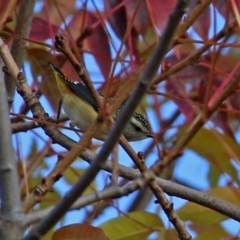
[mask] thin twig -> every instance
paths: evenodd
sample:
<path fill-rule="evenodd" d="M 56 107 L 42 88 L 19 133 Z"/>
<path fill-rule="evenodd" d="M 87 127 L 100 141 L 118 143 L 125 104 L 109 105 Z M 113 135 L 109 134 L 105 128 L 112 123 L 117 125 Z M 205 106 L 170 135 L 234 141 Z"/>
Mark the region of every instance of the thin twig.
<path fill-rule="evenodd" d="M 168 78 L 172 75 L 178 72 L 186 67 L 195 63 L 196 63 L 200 56 L 209 49 L 212 45 L 205 45 L 201 47 L 195 50 L 195 51 L 185 58 L 177 63 L 169 69 L 166 71 L 156 76 L 153 81 L 154 81 L 154 84 L 157 84 Z M 215 42 L 228 35 L 232 33 L 236 24 L 237 23 L 232 23 L 234 24 L 229 24 L 229 26 L 223 26 L 225 27 L 216 34 L 216 35 L 212 37 L 211 41 Z"/>
<path fill-rule="evenodd" d="M 237 87 L 240 80 L 240 75 L 239 64 L 238 64 L 233 71 L 235 74 L 233 78 L 226 81 L 227 80 L 225 80 L 215 93 L 215 94 L 212 98 L 207 105 L 208 109 L 207 113 L 206 113 L 202 111 L 195 119 L 192 124 L 191 124 L 182 138 L 180 138 L 174 146 L 164 158 L 162 161 L 155 165 L 153 170 L 155 170 L 159 173 L 159 169 L 163 170 L 163 168 L 170 164 L 173 160 L 174 158 L 183 148 L 193 137 L 212 115 L 221 105 L 223 101 L 227 99 L 234 91 Z M 214 99 L 214 101 L 211 100 Z M 216 100 L 215 98 L 216 95 Z"/>
<path fill-rule="evenodd" d="M 98 201 L 101 201 L 107 199 L 120 198 L 129 194 L 135 191 L 140 188 L 142 188 L 150 181 L 154 178 L 154 174 L 150 171 L 146 172 L 135 179 L 129 184 L 123 187 L 117 186 L 110 186 L 110 187 L 96 193 L 90 194 L 86 196 L 83 196 L 76 201 L 71 207 L 70 210 L 78 209 L 78 210 L 83 207 Z M 25 227 L 26 226 L 37 222 L 46 216 L 54 207 L 49 207 L 49 208 L 32 213 L 28 215 L 26 220 L 24 223 Z"/>
<path fill-rule="evenodd" d="M 183 24 L 181 24 L 177 30 L 177 31 L 176 35 L 179 36 L 183 35 L 193 24 L 197 19 L 203 12 L 206 8 L 207 9 L 212 2 L 212 0 L 200 0 L 202 1 L 197 1 L 198 4 L 192 9 L 191 13 L 189 13 L 187 17 L 184 21 Z"/>
<path fill-rule="evenodd" d="M 100 97 L 94 88 L 92 83 L 87 74 L 85 68 L 81 65 L 72 52 L 68 44 L 67 39 L 60 35 L 57 35 L 55 38 L 55 45 L 68 59 L 74 67 L 81 79 L 87 87 L 94 98 L 96 102 L 100 109 L 102 108 L 102 103 Z"/>
<path fill-rule="evenodd" d="M 33 11 L 36 0 L 23 0 L 25 1 L 20 1 L 18 14 L 17 17 L 17 23 L 15 31 L 15 34 L 23 37 L 28 38 L 30 32 L 31 22 L 32 24 Z M 14 39 L 11 51 L 11 53 L 18 67 L 21 68 L 22 66 L 26 50 L 26 41 L 19 39 Z M 8 96 L 8 101 L 10 105 L 13 101 L 16 85 L 14 79 L 11 77 L 6 75 L 5 79 L 5 83 L 7 88 Z"/>
<path fill-rule="evenodd" d="M 167 216 L 169 220 L 173 225 L 175 227 L 179 234 L 179 238 L 182 239 L 191 239 L 191 237 L 187 232 L 185 229 L 184 223 L 183 222 L 178 216 L 175 212 L 173 208 L 173 204 L 168 200 L 163 191 L 159 186 L 157 183 L 155 177 L 153 180 L 148 183 L 148 186 L 156 197 L 157 201 L 161 206 Z M 144 157 L 142 153 L 138 153 L 138 156 L 135 152 L 131 147 L 126 140 L 122 139 L 121 140 L 121 145 L 131 158 L 133 160 L 137 167 L 140 171 L 142 173 L 149 171 L 144 161 Z"/>
<path fill-rule="evenodd" d="M 159 44 L 154 52 L 141 76 L 140 77 L 138 85 L 127 103 L 124 107 L 106 141 L 96 158 L 93 162 L 91 166 L 87 169 L 79 180 L 60 202 L 55 207 L 46 218 L 39 222 L 36 227 L 32 229 L 24 239 L 39 239 L 39 236 L 43 235 L 58 221 L 74 202 L 83 192 L 89 184 L 95 177 L 99 171 L 101 164 L 103 164 L 117 142 L 124 128 L 147 89 L 150 85 L 154 75 L 157 71 L 160 63 L 164 56 L 174 36 L 175 31 L 184 13 L 189 1 L 179 0 L 177 5 L 170 17 L 170 19 L 166 29 L 164 32 Z M 177 224 L 175 224 L 180 239 L 191 239 L 191 237 L 184 227 Z"/>
<path fill-rule="evenodd" d="M 167 193 L 168 195 L 178 197 L 195 203 L 213 210 L 240 222 L 240 208 L 232 204 L 201 191 L 196 190 L 161 178 L 156 177 L 156 180 L 159 185 L 163 191 Z M 78 209 L 93 203 L 101 200 L 108 199 L 115 196 L 116 198 L 121 196 L 116 196 L 114 192 L 118 193 L 118 189 L 116 186 L 109 188 L 102 191 L 85 196 L 80 197 L 72 206 L 70 209 Z M 49 207 L 49 208 L 31 213 L 29 213 L 24 222 L 24 225 L 27 225 L 35 223 L 46 217 L 49 213 L 54 207 Z M 123 165 L 119 164 L 119 172 L 120 176 L 129 180 L 133 180 L 142 176 L 139 170 L 130 168 Z M 101 167 L 105 170 L 111 173 L 113 169 L 113 165 L 112 161 L 108 161 Z M 87 150 L 88 154 L 91 155 L 91 158 L 94 158 L 95 154 L 89 150 Z M 90 165 L 93 160 L 89 160 Z M 129 189 L 128 184 L 126 187 Z M 120 189 L 125 187 L 119 187 Z"/>
<path fill-rule="evenodd" d="M 14 123 L 11 124 L 13 134 L 21 132 L 25 132 L 39 127 L 44 124 L 66 129 L 71 130 L 77 131 L 74 129 L 57 124 L 48 122 L 48 121 L 31 118 L 27 116 L 23 115 L 15 114 L 14 115 L 18 118 L 25 118 L 30 120 L 33 122 L 22 122 L 22 121 Z M 58 119 L 58 121 L 59 123 L 64 122 L 68 120 L 68 118 L 65 114 Z M 53 119 L 57 119 L 54 116 L 50 118 Z M 11 113 L 12 114 L 13 116 L 13 113 Z"/>

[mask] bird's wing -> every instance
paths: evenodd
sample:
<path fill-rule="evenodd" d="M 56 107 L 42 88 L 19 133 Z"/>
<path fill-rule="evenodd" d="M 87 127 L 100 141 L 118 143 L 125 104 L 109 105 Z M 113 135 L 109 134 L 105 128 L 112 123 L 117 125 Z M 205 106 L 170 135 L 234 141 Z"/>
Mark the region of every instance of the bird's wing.
<path fill-rule="evenodd" d="M 81 98 L 86 102 L 92 106 L 98 113 L 99 109 L 99 108 L 95 100 L 92 95 L 89 91 L 87 87 L 83 84 L 76 81 L 74 82 L 69 80 L 65 78 L 66 79 L 64 79 L 68 86 Z"/>
<path fill-rule="evenodd" d="M 65 76 L 60 69 L 50 62 L 49 63 L 50 67 L 52 68 L 57 81 L 57 83 L 63 81 L 69 86 L 71 90 L 75 92 L 78 96 L 79 97 L 89 104 L 98 112 L 99 110 L 99 108 L 95 100 L 92 95 L 89 91 L 87 87 L 83 84 L 79 82 L 75 81 L 72 81 L 66 77 Z"/>

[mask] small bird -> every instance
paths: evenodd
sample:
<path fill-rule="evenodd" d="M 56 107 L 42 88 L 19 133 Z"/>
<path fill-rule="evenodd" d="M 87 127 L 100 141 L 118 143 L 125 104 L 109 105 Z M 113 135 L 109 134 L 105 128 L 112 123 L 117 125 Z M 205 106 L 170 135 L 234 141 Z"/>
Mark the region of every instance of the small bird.
<path fill-rule="evenodd" d="M 72 81 L 65 76 L 56 66 L 51 63 L 49 64 L 53 71 L 57 84 L 62 96 L 62 102 L 64 110 L 67 115 L 71 121 L 70 126 L 77 126 L 80 130 L 85 131 L 93 124 L 96 119 L 98 115 L 99 108 L 95 100 L 85 85 L 81 83 L 76 81 Z M 128 141 L 136 141 L 148 138 L 153 138 L 148 121 L 144 116 L 136 112 L 135 111 L 130 121 L 126 126 L 123 132 L 123 134 Z M 94 137 L 97 139 L 104 140 L 103 136 L 108 135 L 109 129 L 104 123 L 98 133 Z M 113 115 L 113 119 L 115 120 L 119 114 L 123 106 L 124 105 L 120 105 Z"/>

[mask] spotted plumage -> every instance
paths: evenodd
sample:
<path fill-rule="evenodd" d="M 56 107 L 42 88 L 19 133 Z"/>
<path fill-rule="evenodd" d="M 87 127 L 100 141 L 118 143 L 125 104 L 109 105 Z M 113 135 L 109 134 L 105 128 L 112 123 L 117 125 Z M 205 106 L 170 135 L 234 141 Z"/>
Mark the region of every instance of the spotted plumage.
<path fill-rule="evenodd" d="M 91 126 L 97 117 L 97 112 L 100 110 L 95 100 L 85 85 L 76 81 L 72 81 L 65 76 L 57 67 L 50 63 L 52 69 L 56 79 L 58 87 L 63 97 L 63 107 L 66 113 L 72 122 L 82 130 L 85 131 Z M 147 138 L 152 137 L 152 136 L 149 124 L 146 118 L 142 115 L 136 112 L 135 111 L 129 123 L 125 128 L 123 134 L 127 139 L 129 141 L 135 141 Z M 102 140 L 102 135 L 107 135 L 109 130 L 106 125 L 103 125 L 99 132 L 95 137 Z M 122 109 L 122 105 L 121 104 L 113 115 L 115 121 Z M 108 101 L 109 103 L 113 100 L 110 97 Z M 101 92 L 100 96 L 104 96 Z"/>

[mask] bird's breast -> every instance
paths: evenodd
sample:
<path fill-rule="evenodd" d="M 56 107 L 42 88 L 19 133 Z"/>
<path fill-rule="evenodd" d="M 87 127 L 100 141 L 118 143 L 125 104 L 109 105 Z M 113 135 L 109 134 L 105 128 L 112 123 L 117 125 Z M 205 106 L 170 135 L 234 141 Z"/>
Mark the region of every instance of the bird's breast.
<path fill-rule="evenodd" d="M 95 121 L 97 117 L 98 113 L 93 109 L 93 107 L 77 96 L 72 94 L 65 94 L 63 98 L 63 107 L 66 114 L 69 118 L 72 121 L 76 123 L 78 128 L 83 131 L 85 132 Z M 104 140 L 104 136 L 108 135 L 109 131 L 109 129 L 105 123 L 104 122 L 102 126 L 99 130 L 94 136 L 96 138 L 102 140 Z"/>
<path fill-rule="evenodd" d="M 84 131 L 85 131 L 93 124 L 97 117 L 97 114 L 95 110 L 87 103 L 77 96 L 76 96 L 72 94 L 65 94 L 63 100 L 63 107 L 66 114 L 67 114 L 71 121 L 75 122 L 80 129 Z"/>

